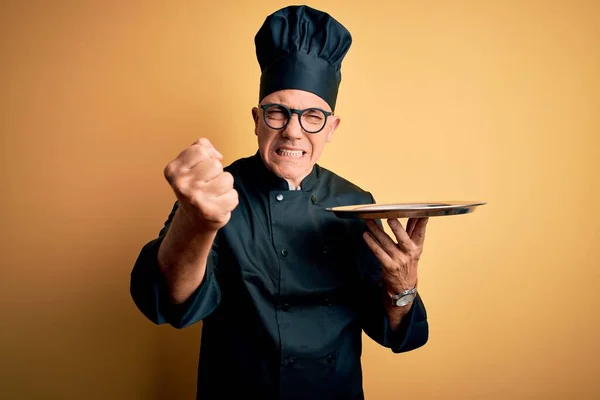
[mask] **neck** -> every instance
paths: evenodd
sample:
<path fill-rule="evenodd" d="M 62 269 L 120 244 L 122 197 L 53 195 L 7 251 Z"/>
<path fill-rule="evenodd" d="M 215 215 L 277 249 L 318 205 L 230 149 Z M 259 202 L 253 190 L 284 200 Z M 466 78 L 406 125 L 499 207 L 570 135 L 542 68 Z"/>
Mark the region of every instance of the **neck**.
<path fill-rule="evenodd" d="M 298 181 L 287 179 L 286 180 L 288 183 L 290 190 L 298 190 L 296 189 L 300 186 L 300 182 L 302 181 Z"/>

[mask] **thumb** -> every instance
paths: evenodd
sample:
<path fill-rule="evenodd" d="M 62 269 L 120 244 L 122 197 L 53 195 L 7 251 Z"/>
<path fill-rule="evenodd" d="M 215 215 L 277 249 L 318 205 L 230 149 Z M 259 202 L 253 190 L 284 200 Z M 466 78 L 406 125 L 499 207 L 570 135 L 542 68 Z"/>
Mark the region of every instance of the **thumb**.
<path fill-rule="evenodd" d="M 214 146 L 210 141 L 208 138 L 203 137 L 198 139 L 193 143 L 192 142 L 192 146 L 197 144 L 203 146 L 208 147 L 208 148 L 210 155 L 220 160 L 224 157 L 223 156 L 220 152 L 218 152 Z"/>

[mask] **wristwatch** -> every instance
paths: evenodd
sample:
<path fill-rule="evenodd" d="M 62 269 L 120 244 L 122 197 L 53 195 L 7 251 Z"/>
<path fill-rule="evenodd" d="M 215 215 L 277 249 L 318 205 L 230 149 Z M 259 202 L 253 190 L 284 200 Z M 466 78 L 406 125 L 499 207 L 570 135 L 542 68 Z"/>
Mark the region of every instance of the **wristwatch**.
<path fill-rule="evenodd" d="M 417 287 L 409 289 L 395 295 L 391 294 L 390 295 L 392 299 L 392 304 L 398 307 L 402 307 L 407 305 L 415 299 L 417 295 Z"/>

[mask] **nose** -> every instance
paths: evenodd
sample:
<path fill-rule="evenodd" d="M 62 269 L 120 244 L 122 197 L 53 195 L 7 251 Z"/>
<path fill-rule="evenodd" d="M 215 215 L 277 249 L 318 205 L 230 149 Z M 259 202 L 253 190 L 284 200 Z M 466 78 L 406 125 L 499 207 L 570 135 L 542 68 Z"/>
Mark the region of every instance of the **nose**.
<path fill-rule="evenodd" d="M 303 134 L 298 115 L 293 113 L 292 116 L 286 127 L 282 132 L 282 136 L 291 139 L 298 139 L 302 138 Z"/>

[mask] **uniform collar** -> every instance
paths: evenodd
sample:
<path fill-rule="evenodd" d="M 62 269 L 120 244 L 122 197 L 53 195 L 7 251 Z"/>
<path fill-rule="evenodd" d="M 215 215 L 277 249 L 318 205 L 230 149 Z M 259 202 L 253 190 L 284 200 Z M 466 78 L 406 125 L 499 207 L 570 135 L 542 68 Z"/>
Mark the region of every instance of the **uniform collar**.
<path fill-rule="evenodd" d="M 256 182 L 259 186 L 269 190 L 290 190 L 288 182 L 284 179 L 278 176 L 268 169 L 263 160 L 258 150 L 253 156 L 249 157 L 250 165 L 250 172 Z M 319 165 L 315 163 L 309 175 L 303 179 L 300 185 L 302 191 L 309 191 L 313 189 L 318 182 L 321 170 Z"/>

